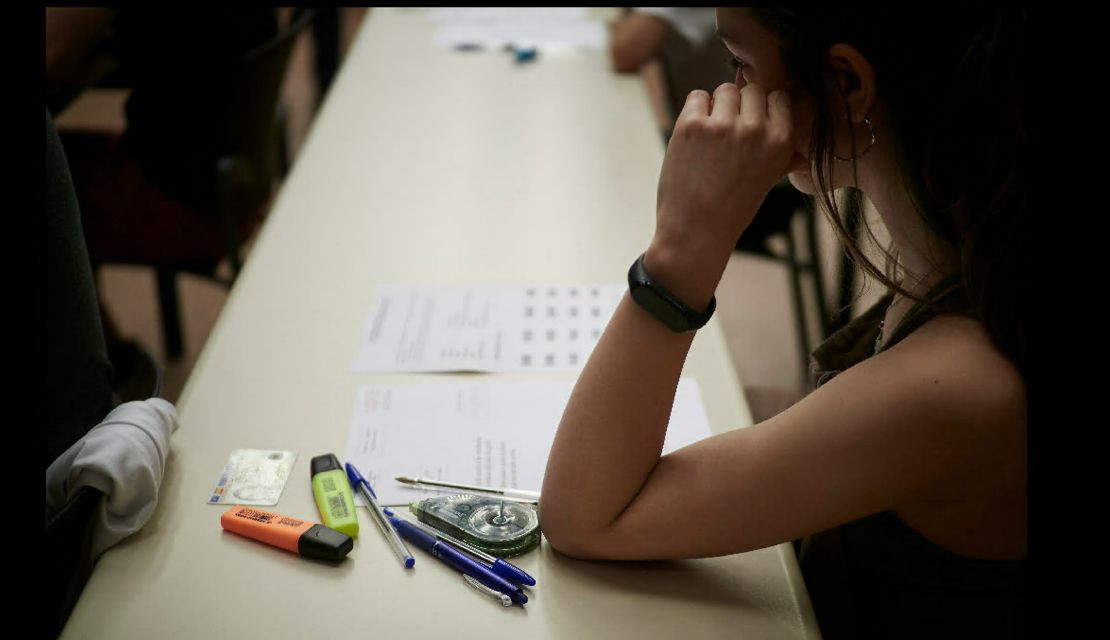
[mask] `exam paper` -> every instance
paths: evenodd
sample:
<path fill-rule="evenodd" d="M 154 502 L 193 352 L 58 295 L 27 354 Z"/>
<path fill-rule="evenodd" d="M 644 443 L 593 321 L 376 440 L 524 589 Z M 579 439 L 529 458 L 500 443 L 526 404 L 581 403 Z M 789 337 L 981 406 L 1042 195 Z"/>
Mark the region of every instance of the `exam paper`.
<path fill-rule="evenodd" d="M 625 291 L 626 285 L 611 284 L 586 286 L 469 287 L 378 285 L 351 368 L 355 372 L 460 372 L 577 371 L 583 367 Z"/>
<path fill-rule="evenodd" d="M 441 8 L 428 10 L 428 16 L 436 26 L 434 41 L 438 47 L 478 46 L 498 48 L 508 45 L 528 45 L 543 49 L 575 47 L 598 50 L 603 49 L 607 42 L 607 34 L 604 26 L 599 20 L 592 18 L 585 7 L 537 7 L 533 8 Z"/>
<path fill-rule="evenodd" d="M 418 488 L 396 482 L 396 476 L 422 477 L 454 482 L 540 491 L 552 441 L 574 384 L 568 383 L 468 383 L 409 385 L 369 385 L 358 388 L 346 456 L 367 479 L 383 505 L 404 505 L 430 496 L 457 493 L 461 491 Z M 663 451 L 670 452 L 712 435 L 695 380 L 684 378 L 679 383 Z"/>

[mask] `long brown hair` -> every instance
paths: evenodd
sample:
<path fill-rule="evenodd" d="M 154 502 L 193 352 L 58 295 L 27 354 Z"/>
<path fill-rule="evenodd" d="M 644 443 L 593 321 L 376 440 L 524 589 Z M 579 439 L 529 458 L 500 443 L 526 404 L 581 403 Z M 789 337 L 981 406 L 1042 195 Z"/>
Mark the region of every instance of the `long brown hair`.
<path fill-rule="evenodd" d="M 816 103 L 810 151 L 823 206 L 850 256 L 868 273 L 892 290 L 941 311 L 968 314 L 982 321 L 996 344 L 1025 375 L 1027 364 L 1027 319 L 1024 288 L 1028 280 L 1030 258 L 1027 247 L 1028 178 L 1026 169 L 1027 33 L 1028 9 L 962 8 L 957 11 L 927 8 L 915 12 L 901 6 L 894 8 L 751 9 L 751 14 L 777 36 L 788 71 Z M 896 254 L 888 250 L 882 270 L 864 255 L 855 239 L 849 235 L 829 185 L 834 161 L 831 99 L 825 88 L 831 76 L 827 53 L 831 44 L 843 42 L 857 48 L 875 68 L 878 91 L 887 105 L 902 156 L 902 177 L 922 220 L 952 248 L 960 269 L 923 296 L 912 295 L 895 280 Z M 858 191 L 850 189 L 849 197 L 858 197 Z"/>

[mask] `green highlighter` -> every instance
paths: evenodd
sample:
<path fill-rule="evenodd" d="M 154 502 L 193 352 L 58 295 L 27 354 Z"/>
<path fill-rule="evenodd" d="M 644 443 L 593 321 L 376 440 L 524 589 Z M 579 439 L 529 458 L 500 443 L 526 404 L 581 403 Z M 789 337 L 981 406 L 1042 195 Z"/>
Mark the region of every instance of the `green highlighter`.
<path fill-rule="evenodd" d="M 358 536 L 359 526 L 353 499 L 352 490 L 346 474 L 335 454 L 325 454 L 312 458 L 311 465 L 312 488 L 317 506 L 325 526 L 343 533 L 353 538 Z"/>

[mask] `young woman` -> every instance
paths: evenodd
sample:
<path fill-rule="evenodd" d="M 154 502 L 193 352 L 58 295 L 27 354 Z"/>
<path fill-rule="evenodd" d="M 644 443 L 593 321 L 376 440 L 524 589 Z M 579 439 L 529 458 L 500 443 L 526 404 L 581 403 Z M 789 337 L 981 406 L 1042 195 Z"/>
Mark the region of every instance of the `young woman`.
<path fill-rule="evenodd" d="M 650 294 L 624 297 L 575 387 L 553 444 L 542 492 L 541 517 L 548 542 L 566 555 L 595 559 L 695 558 L 737 553 L 804 538 L 799 562 L 826 637 L 990 636 L 1020 633 L 1025 595 L 1027 378 L 1024 284 L 1027 194 L 1024 69 L 1026 10 L 912 11 L 899 9 L 717 9 L 718 30 L 737 67 L 735 83 L 689 94 L 669 144 L 659 182 L 656 232 L 638 266 L 679 302 L 677 308 Z M 895 245 L 886 270 L 864 264 L 891 293 L 815 352 L 818 388 L 790 408 L 760 424 L 723 433 L 660 457 L 675 388 L 695 332 L 681 330 L 703 322 L 730 253 L 772 185 L 785 174 L 802 191 L 820 195 L 838 225 L 833 190 L 851 186 L 876 207 Z M 688 513 L 713 510 L 717 516 L 686 536 L 660 536 L 658 530 L 684 531 Z"/>

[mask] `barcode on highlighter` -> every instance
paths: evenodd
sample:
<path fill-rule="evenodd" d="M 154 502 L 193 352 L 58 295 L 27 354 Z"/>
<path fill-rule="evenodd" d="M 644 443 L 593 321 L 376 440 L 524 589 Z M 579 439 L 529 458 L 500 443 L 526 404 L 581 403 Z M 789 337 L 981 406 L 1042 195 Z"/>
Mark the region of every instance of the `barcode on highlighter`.
<path fill-rule="evenodd" d="M 342 498 L 342 495 L 337 494 L 328 497 L 328 504 L 333 516 L 339 518 L 348 517 L 349 514 L 345 503 Z"/>
<path fill-rule="evenodd" d="M 238 512 L 234 516 L 254 520 L 262 523 L 267 524 L 272 520 L 274 516 L 265 512 L 263 512 L 251 509 L 243 509 Z"/>
<path fill-rule="evenodd" d="M 321 480 L 322 488 L 327 492 L 332 492 L 336 491 L 336 487 L 335 483 L 334 478 L 327 477 Z"/>

